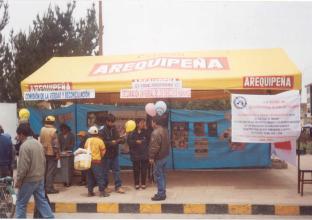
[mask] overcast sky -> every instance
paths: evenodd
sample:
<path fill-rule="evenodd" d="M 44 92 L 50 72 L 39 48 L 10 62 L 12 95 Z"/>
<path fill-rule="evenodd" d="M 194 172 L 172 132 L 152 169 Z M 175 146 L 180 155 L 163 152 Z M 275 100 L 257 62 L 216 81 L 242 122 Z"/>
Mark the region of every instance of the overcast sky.
<path fill-rule="evenodd" d="M 279 47 L 284 49 L 303 74 L 302 81 L 303 88 L 302 93 L 302 101 L 306 103 L 306 92 L 304 86 L 312 82 L 312 2 L 284 2 L 280 1 L 272 2 L 248 2 L 192 0 L 103 0 L 104 46 L 104 55 L 115 54 L 129 54 L 151 52 L 171 52 L 197 50 L 228 49 L 263 48 L 272 48 Z M 13 28 L 15 32 L 21 29 L 26 31 L 31 24 L 37 13 L 41 14 L 47 10 L 49 4 L 60 5 L 63 9 L 68 1 L 64 0 L 8 0 L 9 6 L 10 23 L 5 30 L 6 34 Z M 74 16 L 78 18 L 86 15 L 86 9 L 91 7 L 94 1 L 98 7 L 98 0 L 77 0 L 77 5 Z"/>

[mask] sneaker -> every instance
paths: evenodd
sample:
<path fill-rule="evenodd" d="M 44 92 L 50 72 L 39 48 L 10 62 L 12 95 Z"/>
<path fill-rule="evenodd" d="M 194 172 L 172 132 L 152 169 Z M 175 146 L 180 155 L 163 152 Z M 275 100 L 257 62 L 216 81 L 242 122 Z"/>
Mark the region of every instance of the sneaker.
<path fill-rule="evenodd" d="M 51 189 L 53 190 L 47 190 L 46 193 L 49 194 L 55 194 L 59 193 L 59 191 L 55 189 Z"/>
<path fill-rule="evenodd" d="M 146 185 L 142 185 L 141 187 L 142 189 L 146 189 Z"/>
<path fill-rule="evenodd" d="M 122 187 L 118 187 L 115 191 L 118 193 L 124 194 L 125 192 L 125 191 Z"/>
<path fill-rule="evenodd" d="M 153 201 L 161 201 L 166 199 L 166 195 L 162 196 L 156 194 L 150 199 Z"/>
<path fill-rule="evenodd" d="M 139 185 L 135 185 L 135 189 L 137 190 L 141 187 Z"/>
<path fill-rule="evenodd" d="M 95 196 L 94 192 L 88 192 L 88 197 L 91 197 Z"/>
<path fill-rule="evenodd" d="M 104 191 L 101 191 L 99 196 L 102 197 L 106 197 L 110 196 L 110 194 Z"/>

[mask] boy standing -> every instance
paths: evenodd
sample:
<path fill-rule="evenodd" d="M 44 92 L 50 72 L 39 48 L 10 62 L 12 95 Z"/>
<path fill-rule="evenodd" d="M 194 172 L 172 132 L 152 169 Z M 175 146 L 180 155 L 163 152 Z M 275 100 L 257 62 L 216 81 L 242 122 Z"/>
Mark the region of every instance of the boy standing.
<path fill-rule="evenodd" d="M 92 159 L 91 163 L 91 167 L 87 172 L 88 197 L 94 196 L 95 195 L 93 191 L 94 186 L 97 184 L 99 187 L 100 197 L 106 197 L 110 195 L 106 192 L 105 193 L 104 178 L 104 171 L 101 162 L 102 157 L 105 155 L 105 146 L 103 141 L 98 136 L 98 131 L 97 127 L 93 126 L 89 128 L 88 133 L 89 133 L 91 137 L 89 137 L 86 141 L 84 148 L 90 150 L 91 152 Z"/>

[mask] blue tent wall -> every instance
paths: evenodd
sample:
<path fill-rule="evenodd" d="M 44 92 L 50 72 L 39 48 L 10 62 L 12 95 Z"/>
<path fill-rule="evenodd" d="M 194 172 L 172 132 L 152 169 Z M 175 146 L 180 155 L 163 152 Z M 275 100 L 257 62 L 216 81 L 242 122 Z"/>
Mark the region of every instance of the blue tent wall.
<path fill-rule="evenodd" d="M 226 112 L 220 111 L 209 111 L 187 110 L 170 110 L 170 119 L 171 123 L 176 122 L 188 122 L 188 137 L 189 143 L 187 148 L 180 149 L 173 146 L 168 164 L 168 168 L 181 169 L 193 169 L 216 168 L 231 168 L 254 167 L 265 167 L 269 166 L 271 162 L 270 157 L 270 148 L 269 144 L 246 144 L 243 149 L 237 150 L 231 149 L 227 140 L 221 140 L 219 137 L 220 134 L 230 127 L 230 122 L 224 118 Z M 51 110 L 41 110 L 30 108 L 30 120 L 31 126 L 35 133 L 39 134 L 42 124 L 43 119 L 48 115 L 55 115 L 72 128 L 72 133 L 77 133 L 77 131 L 88 129 L 86 120 L 88 112 L 113 111 L 133 111 L 144 110 L 144 106 L 129 107 L 128 106 L 96 105 L 78 104 L 64 108 Z M 205 133 L 203 137 L 208 140 L 208 154 L 199 158 L 195 153 L 195 142 L 198 137 L 194 134 L 194 122 L 204 122 L 204 127 Z M 210 137 L 208 134 L 208 122 L 217 122 L 218 137 Z M 132 165 L 128 154 L 120 154 L 120 165 L 127 167 Z M 57 128 L 60 123 L 58 119 Z M 76 146 L 80 143 L 78 140 Z"/>
<path fill-rule="evenodd" d="M 228 140 L 221 140 L 220 136 L 224 131 L 230 127 L 230 122 L 224 118 L 226 112 L 218 111 L 176 110 L 171 110 L 171 122 L 188 122 L 188 137 L 189 143 L 187 148 L 183 149 L 179 149 L 173 146 L 173 154 L 174 168 L 179 169 L 190 169 L 213 168 L 231 168 L 254 167 L 265 167 L 271 165 L 270 152 L 270 144 L 246 144 L 243 149 L 233 150 L 230 146 Z M 198 137 L 194 136 L 194 122 L 204 122 L 204 136 L 200 137 L 208 140 L 208 152 L 207 156 L 200 157 L 196 157 L 195 152 L 195 141 Z M 217 137 L 210 137 L 208 134 L 208 122 L 217 122 Z"/>
<path fill-rule="evenodd" d="M 67 124 L 71 129 L 74 134 L 76 132 L 76 128 L 75 124 L 76 118 L 75 110 L 76 106 L 72 105 L 67 107 L 56 109 L 50 110 L 44 109 L 46 110 L 42 110 L 35 108 L 28 108 L 30 112 L 30 118 L 29 120 L 32 128 L 35 134 L 39 134 L 41 129 L 43 125 L 43 120 L 44 120 L 46 116 L 51 115 L 57 116 L 56 119 L 56 127 L 59 128 L 60 124 L 63 122 Z M 67 116 L 68 117 L 63 117 L 63 116 Z"/>

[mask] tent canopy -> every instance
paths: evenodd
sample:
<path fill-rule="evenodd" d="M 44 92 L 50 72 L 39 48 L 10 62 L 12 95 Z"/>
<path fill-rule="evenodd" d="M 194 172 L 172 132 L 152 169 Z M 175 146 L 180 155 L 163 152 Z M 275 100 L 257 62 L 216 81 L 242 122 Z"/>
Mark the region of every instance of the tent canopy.
<path fill-rule="evenodd" d="M 104 97 L 109 100 L 114 100 L 119 99 L 119 93 L 121 89 L 131 88 L 133 80 L 171 78 L 182 80 L 182 88 L 191 88 L 192 92 L 192 99 L 209 96 L 216 98 L 224 95 L 228 91 L 255 93 L 259 94 L 268 92 L 275 93 L 291 89 L 301 90 L 301 73 L 287 55 L 282 49 L 275 48 L 271 49 L 228 50 L 218 51 L 196 52 L 168 53 L 133 55 L 111 56 L 58 57 L 52 58 L 40 68 L 21 82 L 21 86 L 22 92 L 34 90 L 45 90 L 63 88 L 74 90 L 83 89 L 95 89 L 97 97 Z"/>

